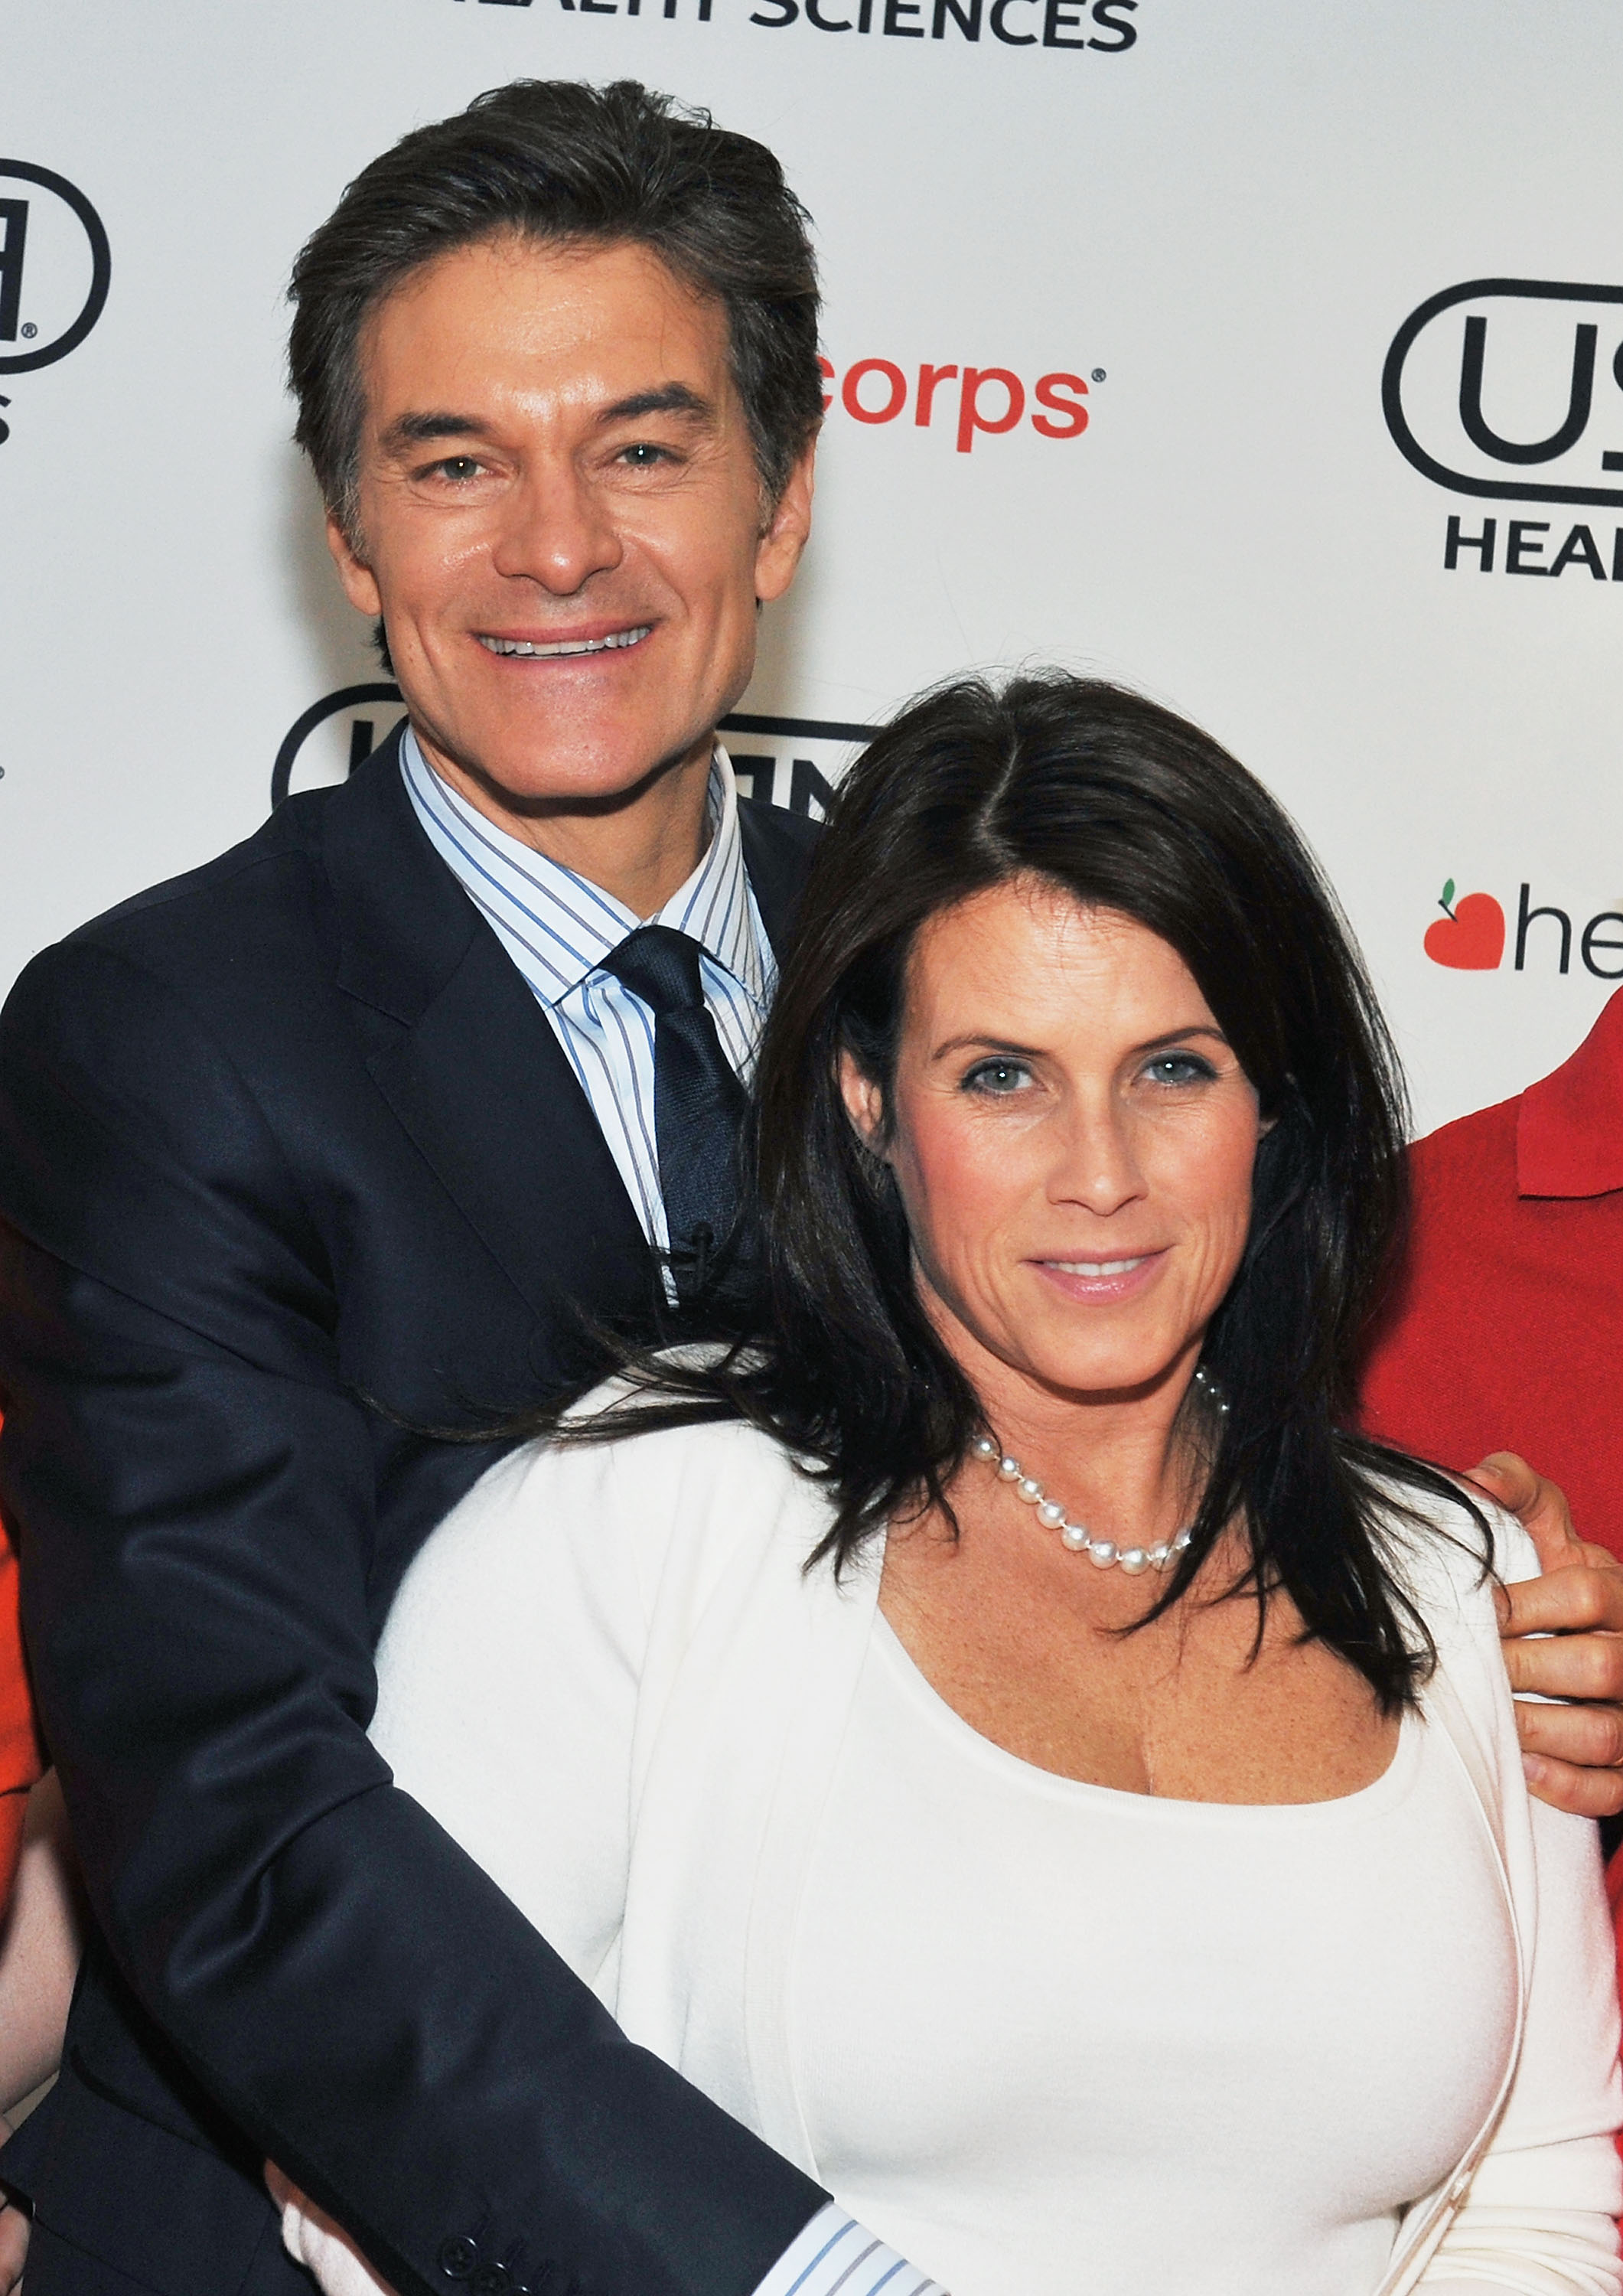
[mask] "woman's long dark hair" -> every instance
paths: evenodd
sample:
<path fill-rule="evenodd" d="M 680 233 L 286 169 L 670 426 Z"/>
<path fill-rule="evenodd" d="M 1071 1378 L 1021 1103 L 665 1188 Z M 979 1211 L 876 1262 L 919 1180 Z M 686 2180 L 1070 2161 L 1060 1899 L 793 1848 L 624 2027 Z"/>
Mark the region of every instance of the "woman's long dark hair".
<path fill-rule="evenodd" d="M 862 1145 L 847 1116 L 839 1074 L 844 1052 L 890 1097 L 910 951 L 924 920 L 988 888 L 1037 873 L 1086 904 L 1130 915 L 1168 942 L 1186 963 L 1272 1122 L 1256 1155 L 1250 1231 L 1238 1272 L 1208 1332 L 1201 1363 L 1227 1398 L 1191 1543 L 1149 1617 L 1181 1598 L 1226 1525 L 1244 1523 L 1252 1558 L 1240 1585 L 1290 1595 L 1307 1630 L 1359 1669 L 1388 1712 L 1410 1704 L 1435 1655 L 1397 1563 L 1403 1515 L 1391 1488 L 1454 1500 L 1486 1536 L 1486 1522 L 1445 1477 L 1349 1433 L 1357 1341 L 1404 1222 L 1405 1098 L 1398 1064 L 1369 981 L 1335 902 L 1295 827 L 1261 785 L 1198 727 L 1112 685 L 1048 673 L 955 682 L 924 697 L 878 736 L 841 787 L 814 865 L 763 1042 L 754 1097 L 753 1157 L 761 1235 L 761 1288 L 734 1344 L 709 1363 L 651 1357 L 628 1366 L 637 1396 L 583 1436 L 739 1414 L 767 1430 L 828 1487 L 835 1514 L 819 1554 L 840 1565 L 892 1518 L 939 1505 L 984 1423 L 977 1395 L 931 1327 L 915 1287 L 908 1231 L 889 1167 Z M 529 1423 L 555 1431 L 559 1411 Z"/>

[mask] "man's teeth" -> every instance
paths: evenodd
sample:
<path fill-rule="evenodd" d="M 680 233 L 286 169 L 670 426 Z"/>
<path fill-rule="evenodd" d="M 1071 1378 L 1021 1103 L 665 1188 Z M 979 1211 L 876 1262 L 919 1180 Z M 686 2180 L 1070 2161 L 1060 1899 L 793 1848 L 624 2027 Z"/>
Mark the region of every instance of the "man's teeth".
<path fill-rule="evenodd" d="M 601 639 L 539 644 L 481 636 L 478 642 L 496 655 L 546 658 L 594 653 L 604 651 L 624 649 L 635 645 L 651 634 L 651 624 L 613 633 Z"/>
<path fill-rule="evenodd" d="M 1073 1274 L 1090 1278 L 1114 1276 L 1132 1271 L 1143 1263 L 1149 1254 L 1134 1258 L 1099 1262 L 1050 1262 L 1059 1272 Z"/>

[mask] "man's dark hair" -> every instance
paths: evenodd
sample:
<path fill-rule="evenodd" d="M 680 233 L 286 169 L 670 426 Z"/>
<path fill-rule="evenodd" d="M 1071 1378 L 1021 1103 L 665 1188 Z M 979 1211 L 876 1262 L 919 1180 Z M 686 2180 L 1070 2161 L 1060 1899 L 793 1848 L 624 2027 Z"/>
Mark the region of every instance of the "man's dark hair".
<path fill-rule="evenodd" d="M 889 1521 L 943 1498 L 984 1423 L 979 1398 L 933 1328 L 918 1294 L 907 1224 L 890 1166 L 860 1139 L 845 1110 L 840 1067 L 848 1053 L 890 1106 L 910 954 L 925 921 L 991 887 L 1030 878 L 1144 924 L 1184 958 L 1258 1095 L 1268 1128 L 1256 1153 L 1249 1234 L 1237 1275 L 1206 1332 L 1201 1362 L 1229 1406 L 1216 1418 L 1192 1390 L 1191 1431 L 1209 1465 L 1192 1541 L 1149 1616 L 1181 1598 L 1228 1524 L 1244 1523 L 1258 1602 L 1283 1591 L 1308 1631 L 1360 1671 L 1389 1713 L 1412 1702 L 1434 1654 L 1393 1545 L 1420 1522 L 1403 1489 L 1454 1503 L 1486 1539 L 1486 1521 L 1443 1475 L 1349 1433 L 1357 1343 L 1405 1211 L 1405 1098 L 1396 1058 L 1355 945 L 1309 851 L 1277 801 L 1208 734 L 1160 706 L 1108 684 L 1053 673 L 953 683 L 912 707 L 878 736 L 842 784 L 817 852 L 765 1033 L 755 1086 L 755 1165 L 765 1287 L 737 1346 L 708 1365 L 667 1356 L 631 1364 L 635 1399 L 588 1424 L 591 1438 L 728 1414 L 764 1426 L 830 1489 L 834 1518 L 821 1553 L 840 1565 Z M 555 1431 L 557 1412 L 537 1415 L 531 1431 Z"/>
<path fill-rule="evenodd" d="M 308 454 L 328 504 L 352 536 L 363 406 L 359 343 L 369 314 L 421 266 L 456 249 L 511 234 L 545 243 L 639 243 L 726 313 L 733 374 L 746 412 L 765 494 L 775 503 L 822 416 L 816 268 L 805 211 L 766 146 L 714 125 L 708 114 L 627 80 L 600 88 L 572 81 L 518 80 L 479 96 L 463 112 L 411 132 L 360 173 L 299 253 L 291 283 L 290 380 L 299 406 L 295 437 Z"/>

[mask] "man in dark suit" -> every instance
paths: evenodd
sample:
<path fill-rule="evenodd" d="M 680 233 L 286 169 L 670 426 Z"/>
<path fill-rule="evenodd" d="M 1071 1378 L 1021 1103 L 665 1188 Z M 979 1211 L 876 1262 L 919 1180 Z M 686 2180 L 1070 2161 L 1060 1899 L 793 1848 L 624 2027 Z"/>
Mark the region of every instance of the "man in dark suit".
<path fill-rule="evenodd" d="M 820 397 L 815 271 L 802 214 L 767 152 L 641 91 L 528 83 L 409 137 L 358 178 L 297 266 L 291 371 L 345 587 L 383 626 L 410 723 L 342 788 L 291 799 L 247 844 L 86 927 L 29 966 L 0 1028 L 5 1505 L 22 1529 L 28 1629 L 43 1724 L 65 1787 L 96 1922 L 56 2090 L 4 2152 L 5 2181 L 34 2208 L 29 2296 L 308 2289 L 285 2255 L 261 2172 L 266 2155 L 335 2215 L 397 2287 L 740 2296 L 832 2242 L 831 2280 L 865 2243 L 813 2185 L 618 2031 L 585 1988 L 389 1775 L 367 1742 L 375 1633 L 415 1546 L 493 1454 L 460 1441 L 592 1373 L 594 1322 L 642 1336 L 711 1328 L 737 1255 L 732 1146 L 752 1042 L 815 831 L 789 815 L 740 803 L 714 730 L 750 676 L 758 606 L 787 588 L 807 536 Z"/>

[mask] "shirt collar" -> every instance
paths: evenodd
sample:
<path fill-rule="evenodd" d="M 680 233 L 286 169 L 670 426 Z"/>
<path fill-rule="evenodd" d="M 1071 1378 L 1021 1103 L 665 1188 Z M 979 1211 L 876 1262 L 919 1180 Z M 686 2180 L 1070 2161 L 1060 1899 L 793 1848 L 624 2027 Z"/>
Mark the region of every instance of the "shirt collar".
<path fill-rule="evenodd" d="M 660 923 L 689 934 L 764 1008 L 771 980 L 744 865 L 735 777 L 726 750 L 718 742 L 714 747 L 707 795 L 709 841 L 696 868 L 653 917 L 643 919 L 603 889 L 502 830 L 431 770 L 409 725 L 401 741 L 401 766 L 408 793 L 433 842 L 478 904 L 499 928 L 523 933 L 527 975 L 550 1004 L 561 1003 L 602 966 L 602 960 L 642 922 Z"/>
<path fill-rule="evenodd" d="M 1519 1194 L 1534 1197 L 1591 1197 L 1623 1188 L 1623 989 L 1612 995 L 1585 1041 L 1561 1068 L 1521 1094 L 1517 1118 L 1517 1172 Z"/>

